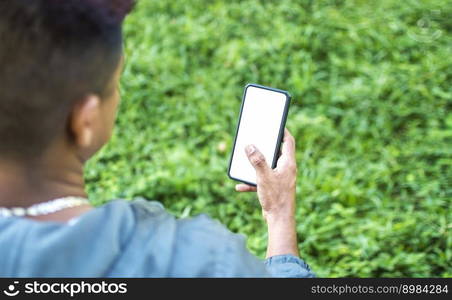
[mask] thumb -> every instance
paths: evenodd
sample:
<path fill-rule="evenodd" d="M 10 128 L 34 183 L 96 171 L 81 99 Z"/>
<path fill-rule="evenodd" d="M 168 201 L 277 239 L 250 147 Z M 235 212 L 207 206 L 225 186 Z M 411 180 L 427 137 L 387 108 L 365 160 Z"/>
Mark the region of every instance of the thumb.
<path fill-rule="evenodd" d="M 264 156 L 254 145 L 247 145 L 245 149 L 248 158 L 250 162 L 256 171 L 257 175 L 262 174 L 260 173 L 265 173 L 269 170 L 269 166 L 268 166 Z"/>

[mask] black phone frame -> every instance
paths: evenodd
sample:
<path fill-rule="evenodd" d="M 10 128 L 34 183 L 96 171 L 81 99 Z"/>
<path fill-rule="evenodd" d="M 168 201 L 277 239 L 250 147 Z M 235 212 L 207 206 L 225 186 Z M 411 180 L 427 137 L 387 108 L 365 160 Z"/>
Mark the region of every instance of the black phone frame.
<path fill-rule="evenodd" d="M 230 172 L 235 149 L 238 132 L 240 125 L 243 109 L 247 91 L 249 87 L 255 87 L 272 91 L 284 94 L 286 96 L 286 100 L 282 118 L 279 131 L 278 138 L 271 167 L 273 170 L 276 166 L 279 154 L 284 135 L 285 124 L 286 124 L 289 108 L 292 98 L 289 92 L 282 90 L 261 85 L 253 83 L 250 83 L 245 86 L 239 115 L 239 120 L 236 128 L 234 141 L 230 158 L 228 169 L 228 177 L 233 180 L 247 184 L 253 186 L 257 186 L 256 184 L 231 176 Z"/>

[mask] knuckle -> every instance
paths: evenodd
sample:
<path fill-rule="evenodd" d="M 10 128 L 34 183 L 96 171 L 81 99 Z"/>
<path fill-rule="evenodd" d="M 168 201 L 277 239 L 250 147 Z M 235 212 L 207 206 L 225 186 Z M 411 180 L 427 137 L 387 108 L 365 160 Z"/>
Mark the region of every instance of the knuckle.
<path fill-rule="evenodd" d="M 251 163 L 252 161 L 253 165 L 258 166 L 262 166 L 265 162 L 265 158 L 263 156 L 259 155 L 254 155 L 256 156 L 251 157 Z"/>
<path fill-rule="evenodd" d="M 275 178 L 278 180 L 283 179 L 285 177 L 283 173 L 278 172 L 274 174 Z"/>
<path fill-rule="evenodd" d="M 296 163 L 292 162 L 291 162 L 287 164 L 286 169 L 289 173 L 296 173 L 297 171 L 297 167 Z"/>

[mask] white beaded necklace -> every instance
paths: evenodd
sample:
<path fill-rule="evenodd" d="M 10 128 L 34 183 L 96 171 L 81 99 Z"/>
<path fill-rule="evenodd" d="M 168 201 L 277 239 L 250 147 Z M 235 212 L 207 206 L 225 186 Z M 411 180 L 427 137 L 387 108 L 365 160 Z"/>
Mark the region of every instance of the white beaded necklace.
<path fill-rule="evenodd" d="M 64 209 L 80 206 L 85 204 L 89 204 L 89 200 L 85 198 L 81 197 L 76 197 L 71 196 L 67 197 L 64 197 L 36 204 L 26 208 L 22 207 L 16 207 L 10 208 L 0 207 L 0 217 L 14 217 L 37 216 L 44 215 L 54 213 L 60 211 Z"/>

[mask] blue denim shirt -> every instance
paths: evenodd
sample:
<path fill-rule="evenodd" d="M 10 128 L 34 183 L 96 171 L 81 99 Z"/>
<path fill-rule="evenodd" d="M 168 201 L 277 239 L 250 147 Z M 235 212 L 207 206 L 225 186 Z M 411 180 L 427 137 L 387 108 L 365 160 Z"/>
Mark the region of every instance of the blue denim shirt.
<path fill-rule="evenodd" d="M 313 273 L 305 262 L 299 258 L 291 255 L 284 255 L 272 257 L 264 261 L 258 259 L 247 250 L 244 237 L 230 232 L 222 225 L 204 215 L 188 219 L 176 219 L 164 210 L 160 203 L 139 199 L 134 201 L 114 200 L 103 206 L 89 211 L 77 219 L 68 223 L 42 222 L 21 218 L 0 218 L 0 277 L 268 277 L 314 277 Z"/>

